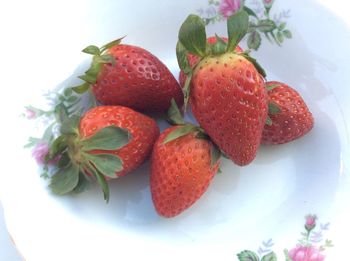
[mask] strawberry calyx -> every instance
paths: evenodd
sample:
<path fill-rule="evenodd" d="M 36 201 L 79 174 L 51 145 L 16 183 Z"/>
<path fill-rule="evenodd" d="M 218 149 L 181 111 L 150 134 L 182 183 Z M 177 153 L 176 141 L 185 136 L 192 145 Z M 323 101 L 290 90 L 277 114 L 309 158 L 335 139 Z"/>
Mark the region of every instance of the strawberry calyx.
<path fill-rule="evenodd" d="M 211 168 L 217 163 L 221 156 L 221 151 L 216 144 L 212 142 L 209 136 L 205 133 L 204 129 L 191 123 L 185 122 L 179 109 L 174 99 L 171 100 L 171 105 L 167 112 L 167 118 L 168 122 L 179 127 L 170 132 L 163 140 L 163 144 L 166 144 L 191 133 L 195 133 L 195 137 L 198 139 L 203 139 L 207 140 L 211 142 Z"/>
<path fill-rule="evenodd" d="M 279 105 L 274 102 L 270 100 L 268 103 L 268 113 L 266 121 L 266 125 L 270 126 L 273 124 L 272 120 L 270 116 L 275 115 L 281 113 L 281 109 L 280 109 Z M 270 83 L 268 84 L 266 84 L 265 87 L 268 92 L 279 86 L 278 84 Z"/>
<path fill-rule="evenodd" d="M 51 178 L 49 186 L 54 193 L 60 195 L 66 194 L 70 192 L 82 192 L 88 187 L 93 177 L 102 189 L 106 203 L 109 199 L 109 189 L 105 178 L 116 178 L 115 173 L 123 170 L 123 162 L 121 158 L 110 152 L 120 148 L 128 144 L 131 138 L 131 135 L 128 130 L 112 125 L 98 130 L 94 135 L 87 137 L 82 137 L 79 132 L 78 125 L 79 127 L 80 116 L 74 115 L 64 119 L 60 129 L 61 135 L 56 138 L 51 145 L 50 150 L 45 160 L 49 161 L 58 157 L 59 159 L 56 165 L 57 171 Z M 93 153 L 97 150 L 101 150 L 105 152 Z"/>
<path fill-rule="evenodd" d="M 92 55 L 92 61 L 90 66 L 88 70 L 82 75 L 77 77 L 84 81 L 82 84 L 71 88 L 75 93 L 82 94 L 86 92 L 90 89 L 90 86 L 96 83 L 98 75 L 100 72 L 102 64 L 110 64 L 115 65 L 115 59 L 111 54 L 107 54 L 107 50 L 117 45 L 119 45 L 124 37 L 122 37 L 106 44 L 101 47 L 100 48 L 94 45 L 90 45 L 83 49 L 82 52 Z"/>
<path fill-rule="evenodd" d="M 244 10 L 240 10 L 228 18 L 227 20 L 228 42 L 226 42 L 216 35 L 217 41 L 213 44 L 208 44 L 206 39 L 205 22 L 199 16 L 191 14 L 186 19 L 181 26 L 178 35 L 178 42 L 176 48 L 177 59 L 180 68 L 187 76 L 186 81 L 183 87 L 185 109 L 188 102 L 190 90 L 189 86 L 193 75 L 193 72 L 199 63 L 208 56 L 219 55 L 226 53 L 231 53 L 233 52 L 243 57 L 252 63 L 260 74 L 265 78 L 266 74 L 263 68 L 254 58 L 249 55 L 250 52 L 236 53 L 235 49 L 239 43 L 245 36 L 248 32 L 249 24 L 249 14 Z M 194 55 L 200 58 L 198 62 L 191 67 L 187 59 L 188 54 Z"/>

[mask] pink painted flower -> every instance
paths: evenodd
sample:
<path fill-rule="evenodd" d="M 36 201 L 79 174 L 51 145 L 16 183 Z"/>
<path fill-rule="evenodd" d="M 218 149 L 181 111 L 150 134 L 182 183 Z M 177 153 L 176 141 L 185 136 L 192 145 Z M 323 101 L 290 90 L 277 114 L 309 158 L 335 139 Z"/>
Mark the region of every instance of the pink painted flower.
<path fill-rule="evenodd" d="M 222 0 L 219 9 L 221 14 L 226 18 L 232 15 L 238 10 L 239 10 L 241 5 L 241 1 L 239 0 Z"/>
<path fill-rule="evenodd" d="M 49 151 L 49 147 L 47 143 L 43 142 L 42 143 L 38 143 L 34 148 L 32 152 L 32 155 L 35 159 L 38 164 L 41 165 L 45 163 L 45 158 L 47 154 L 48 156 Z M 59 157 L 56 157 L 48 162 L 48 164 L 53 165 L 57 163 L 59 159 Z"/>
<path fill-rule="evenodd" d="M 271 8 L 273 4 L 274 0 L 263 0 L 264 6 L 268 8 Z"/>
<path fill-rule="evenodd" d="M 315 229 L 317 216 L 315 215 L 309 215 L 305 217 L 306 220 L 305 227 L 308 231 L 312 230 L 314 227 Z"/>
<path fill-rule="evenodd" d="M 324 261 L 325 257 L 324 255 L 320 253 L 320 251 L 316 248 L 312 246 L 300 246 L 300 245 L 290 250 L 288 253 L 289 258 L 293 260 L 291 261 Z"/>
<path fill-rule="evenodd" d="M 32 152 L 32 155 L 35 159 L 39 165 L 44 164 L 45 162 L 45 158 L 46 156 L 49 152 L 49 147 L 47 143 L 41 142 L 43 143 L 38 143 L 34 148 Z"/>
<path fill-rule="evenodd" d="M 27 108 L 26 111 L 26 118 L 29 119 L 35 119 L 36 118 L 36 114 L 34 110 Z"/>

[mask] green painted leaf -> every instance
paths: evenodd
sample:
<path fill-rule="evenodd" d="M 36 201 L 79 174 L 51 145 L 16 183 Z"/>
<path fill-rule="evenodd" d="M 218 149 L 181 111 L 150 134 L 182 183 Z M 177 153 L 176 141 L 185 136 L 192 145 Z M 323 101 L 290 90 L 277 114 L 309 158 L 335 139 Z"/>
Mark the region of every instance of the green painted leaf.
<path fill-rule="evenodd" d="M 249 25 L 247 33 L 248 33 L 248 34 L 253 32 L 256 31 L 256 24 L 254 22 L 250 21 L 249 20 Z"/>
<path fill-rule="evenodd" d="M 69 96 L 71 96 L 73 92 L 71 88 L 68 88 L 64 89 L 64 95 L 68 97 Z"/>
<path fill-rule="evenodd" d="M 274 88 L 279 87 L 279 84 L 268 84 L 270 85 L 266 85 L 265 88 L 269 91 L 273 90 Z"/>
<path fill-rule="evenodd" d="M 78 86 L 72 87 L 72 89 L 75 93 L 80 94 L 82 94 L 89 90 L 90 86 L 90 84 L 86 82 L 84 82 L 84 83 Z"/>
<path fill-rule="evenodd" d="M 67 152 L 64 152 L 61 156 L 57 164 L 57 167 L 61 169 L 62 168 L 64 168 L 68 166 L 71 162 L 71 160 Z"/>
<path fill-rule="evenodd" d="M 104 51 L 113 47 L 120 44 L 121 42 L 125 37 L 125 36 L 118 39 L 112 41 L 106 44 L 101 47 L 101 53 L 105 52 Z"/>
<path fill-rule="evenodd" d="M 268 105 L 268 111 L 269 115 L 273 115 L 277 114 L 281 112 L 281 110 L 277 104 L 273 102 L 269 102 Z"/>
<path fill-rule="evenodd" d="M 286 38 L 291 39 L 292 38 L 292 34 L 291 31 L 287 30 L 285 30 L 284 29 L 283 34 Z"/>
<path fill-rule="evenodd" d="M 272 126 L 273 123 L 271 118 L 269 117 L 271 116 L 267 116 L 265 124 L 269 126 Z"/>
<path fill-rule="evenodd" d="M 270 253 L 262 257 L 261 261 L 277 261 L 277 257 L 275 253 L 273 252 Z"/>
<path fill-rule="evenodd" d="M 186 111 L 187 106 L 190 95 L 190 85 L 192 78 L 193 75 L 192 70 L 187 76 L 185 83 L 182 89 L 184 96 L 184 110 Z"/>
<path fill-rule="evenodd" d="M 90 84 L 92 84 L 96 83 L 96 77 L 88 74 L 83 74 L 85 75 L 81 75 L 77 77 L 84 81 Z"/>
<path fill-rule="evenodd" d="M 190 133 L 195 131 L 197 128 L 197 127 L 191 124 L 188 124 L 181 126 L 177 128 L 173 131 L 169 133 L 166 137 L 163 142 L 163 144 L 165 144 L 176 139 L 186 135 Z"/>
<path fill-rule="evenodd" d="M 105 176 L 107 176 L 111 178 L 115 178 L 116 176 L 116 172 L 119 172 L 123 170 L 123 163 L 120 157 L 110 154 L 92 154 L 84 153 L 85 157 L 94 165 L 97 170 Z"/>
<path fill-rule="evenodd" d="M 212 144 L 211 149 L 211 168 L 217 163 L 221 156 L 221 152 L 219 148 L 214 144 Z"/>
<path fill-rule="evenodd" d="M 286 261 L 293 261 L 291 258 L 290 260 L 289 253 L 288 249 L 284 249 L 283 251 L 286 259 Z"/>
<path fill-rule="evenodd" d="M 260 33 L 256 31 L 253 31 L 253 32 L 249 34 L 248 41 L 247 39 L 248 48 L 255 50 L 256 50 L 260 47 L 262 39 Z"/>
<path fill-rule="evenodd" d="M 238 44 L 243 38 L 246 34 L 248 30 L 249 24 L 249 18 L 248 14 L 244 11 L 239 11 L 234 14 L 227 19 L 228 36 L 229 36 L 227 51 L 232 52 Z"/>
<path fill-rule="evenodd" d="M 284 38 L 283 34 L 279 31 L 277 33 L 277 40 L 281 43 L 283 43 L 284 39 Z"/>
<path fill-rule="evenodd" d="M 186 123 L 184 121 L 182 115 L 178 107 L 174 98 L 172 98 L 171 103 L 171 105 L 167 112 L 167 118 L 170 123 L 174 125 L 182 125 Z"/>
<path fill-rule="evenodd" d="M 74 189 L 73 192 L 76 193 L 81 193 L 89 189 L 91 185 L 91 183 L 86 177 L 83 173 L 80 172 L 79 175 L 79 181 L 77 185 Z"/>
<path fill-rule="evenodd" d="M 227 48 L 227 43 L 220 37 L 216 35 L 216 43 L 215 43 L 212 45 L 211 46 L 212 53 L 216 55 L 220 54 L 225 53 L 225 52 Z"/>
<path fill-rule="evenodd" d="M 281 31 L 285 29 L 286 27 L 286 23 L 284 22 L 282 22 L 278 27 L 279 30 Z"/>
<path fill-rule="evenodd" d="M 275 32 L 271 31 L 270 33 L 273 39 L 278 46 L 281 46 L 281 44 L 279 40 L 278 40 L 276 35 Z"/>
<path fill-rule="evenodd" d="M 106 150 L 115 150 L 120 148 L 128 144 L 131 138 L 131 135 L 128 130 L 113 125 L 101 129 L 94 135 L 88 138 L 81 141 L 81 145 L 83 146 L 84 151 L 97 150 L 97 149 Z"/>
<path fill-rule="evenodd" d="M 180 28 L 179 34 L 178 36 L 179 40 L 185 48 L 186 50 L 195 55 L 202 57 L 206 55 L 206 39 L 205 24 L 203 20 L 199 16 L 191 14 L 189 15 Z"/>
<path fill-rule="evenodd" d="M 271 32 L 275 29 L 277 28 L 277 27 L 274 21 L 269 19 L 262 19 L 264 20 L 259 20 L 258 24 L 257 25 L 257 29 L 261 32 L 266 33 Z"/>
<path fill-rule="evenodd" d="M 79 169 L 77 165 L 73 164 L 69 164 L 67 167 L 59 170 L 54 175 L 51 179 L 50 185 L 49 185 L 51 189 L 55 194 L 62 195 L 70 192 L 77 186 L 79 179 Z"/>
<path fill-rule="evenodd" d="M 87 47 L 82 50 L 82 52 L 93 55 L 100 55 L 100 50 L 97 46 L 91 45 Z"/>
<path fill-rule="evenodd" d="M 77 96 L 71 96 L 67 98 L 66 101 L 67 102 L 71 103 L 75 102 L 78 98 Z"/>
<path fill-rule="evenodd" d="M 246 250 L 243 251 L 236 255 L 238 256 L 239 261 L 259 261 L 259 258 L 257 254 L 252 251 Z"/>
<path fill-rule="evenodd" d="M 258 18 L 258 17 L 254 11 L 246 6 L 244 6 L 243 9 L 246 13 L 247 11 L 247 14 L 256 18 Z"/>
<path fill-rule="evenodd" d="M 71 117 L 63 119 L 60 129 L 60 132 L 63 134 L 70 134 L 77 135 L 78 133 L 78 125 L 80 121 L 80 116 L 76 115 L 72 115 Z"/>
<path fill-rule="evenodd" d="M 262 66 L 258 63 L 256 59 L 255 59 L 249 55 L 245 53 L 244 54 L 240 54 L 253 64 L 259 73 L 265 78 L 266 78 L 266 73 Z"/>
<path fill-rule="evenodd" d="M 24 148 L 30 148 L 34 146 L 42 140 L 39 138 L 30 137 L 29 136 L 28 141 L 26 145 L 24 145 Z"/>
<path fill-rule="evenodd" d="M 192 70 L 188 61 L 187 54 L 188 56 L 188 52 L 180 41 L 178 41 L 176 47 L 176 52 L 178 64 L 180 69 L 186 74 L 187 74 Z"/>
<path fill-rule="evenodd" d="M 332 241 L 333 240 L 326 239 L 325 242 L 325 247 L 334 247 L 334 245 Z"/>

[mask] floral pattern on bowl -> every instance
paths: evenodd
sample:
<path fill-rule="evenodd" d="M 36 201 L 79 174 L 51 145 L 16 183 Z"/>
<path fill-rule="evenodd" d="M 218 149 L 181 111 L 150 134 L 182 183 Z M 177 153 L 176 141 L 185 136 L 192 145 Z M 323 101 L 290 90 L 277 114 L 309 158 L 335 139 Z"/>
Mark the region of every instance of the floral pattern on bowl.
<path fill-rule="evenodd" d="M 333 246 L 332 240 L 326 239 L 324 241 L 324 232 L 329 229 L 329 223 L 324 224 L 320 224 L 318 230 L 316 225 L 317 215 L 307 215 L 305 218 L 304 231 L 301 232 L 301 237 L 295 247 L 290 249 L 291 250 L 285 249 L 284 250 L 286 261 L 324 261 L 326 257 L 324 253 L 326 249 Z M 272 239 L 262 242 L 262 246 L 258 247 L 257 253 L 249 250 L 245 250 L 237 254 L 238 260 L 241 261 L 274 261 L 278 260 L 276 254 L 272 251 L 273 243 Z"/>
<path fill-rule="evenodd" d="M 285 39 L 291 39 L 292 35 L 291 31 L 287 29 L 287 23 L 284 21 L 290 17 L 290 10 L 283 10 L 272 15 L 270 10 L 273 8 L 274 0 L 253 0 L 249 1 L 241 0 L 209 0 L 207 8 L 201 8 L 197 10 L 198 14 L 202 17 L 207 24 L 212 23 L 212 24 L 223 21 L 228 17 L 241 9 L 245 10 L 250 15 L 250 22 L 249 33 L 246 41 L 249 49 L 258 50 L 262 42 L 262 37 L 264 37 L 271 43 L 276 43 L 277 45 L 281 45 Z"/>

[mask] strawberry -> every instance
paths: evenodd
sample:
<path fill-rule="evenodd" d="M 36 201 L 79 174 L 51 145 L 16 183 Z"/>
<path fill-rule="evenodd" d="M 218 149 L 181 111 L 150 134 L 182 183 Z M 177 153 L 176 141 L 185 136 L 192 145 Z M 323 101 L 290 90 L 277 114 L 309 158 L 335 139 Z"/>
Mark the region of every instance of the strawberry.
<path fill-rule="evenodd" d="M 199 57 L 196 56 L 190 53 L 187 56 L 188 61 L 190 66 L 192 67 L 199 61 Z M 186 75 L 181 69 L 179 76 L 179 78 L 180 86 L 184 86 L 186 79 Z M 207 38 L 207 43 L 210 45 L 212 45 L 216 43 L 217 42 L 217 38 L 212 36 L 212 37 Z M 238 52 L 243 52 L 243 50 L 241 47 L 237 46 L 235 50 L 235 52 L 240 53 Z M 227 43 L 228 42 L 228 38 L 224 37 L 221 37 L 221 39 Z"/>
<path fill-rule="evenodd" d="M 189 124 L 182 124 L 184 125 L 170 127 L 163 132 L 155 143 L 152 154 L 152 159 L 150 183 L 152 198 L 156 210 L 159 215 L 169 218 L 178 215 L 195 203 L 205 192 L 214 176 L 217 172 L 219 167 L 220 161 L 217 156 L 216 149 L 209 140 L 202 138 L 202 131 L 196 126 Z"/>
<path fill-rule="evenodd" d="M 123 162 L 123 170 L 115 173 L 115 177 L 123 176 L 136 168 L 143 163 L 151 151 L 154 143 L 159 135 L 159 129 L 155 121 L 149 117 L 134 111 L 126 107 L 118 106 L 98 106 L 88 111 L 81 119 L 79 127 L 79 132 L 83 140 L 94 135 L 101 129 L 112 125 L 123 128 L 128 130 L 132 138 L 128 144 L 121 148 L 113 151 L 107 152 L 113 154 L 121 158 Z M 104 150 L 97 150 L 92 153 L 97 154 L 104 153 Z"/>
<path fill-rule="evenodd" d="M 177 55 L 180 67 L 190 79 L 186 81 L 184 89 L 186 103 L 189 97 L 193 114 L 201 126 L 219 148 L 232 160 L 239 165 L 247 165 L 254 159 L 260 144 L 262 132 L 267 118 L 267 95 L 264 85 L 264 71 L 256 61 L 246 53 L 238 53 L 234 51 L 237 45 L 247 32 L 248 28 L 248 16 L 246 12 L 240 11 L 228 19 L 228 26 L 229 38 L 228 43 L 217 37 L 217 43 L 207 49 L 204 23 L 198 16 L 190 15 L 180 28 Z M 188 52 L 200 57 L 201 60 L 193 69 L 185 59 Z M 193 34 L 197 36 L 194 40 Z"/>
<path fill-rule="evenodd" d="M 264 144 L 280 144 L 289 142 L 298 138 L 306 134 L 312 129 L 314 122 L 313 116 L 312 115 L 304 101 L 298 92 L 286 84 L 274 81 L 265 83 L 268 90 L 268 94 L 270 101 L 269 117 L 271 118 L 271 125 L 265 125 L 261 142 Z"/>
<path fill-rule="evenodd" d="M 180 105 L 183 99 L 183 95 L 180 87 L 178 83 L 167 67 L 156 57 L 145 49 L 136 46 L 120 44 L 121 38 L 100 48 L 93 46 L 87 47 L 82 51 L 93 55 L 93 60 L 90 69 L 83 75 L 79 77 L 85 81 L 84 85 L 72 88 L 80 93 L 86 91 L 91 85 L 93 94 L 98 101 L 104 105 L 120 105 L 129 107 L 139 111 L 152 112 L 166 111 L 170 105 L 170 101 L 173 97 Z"/>
<path fill-rule="evenodd" d="M 151 152 L 154 143 L 159 135 L 159 128 L 154 120 L 129 108 L 120 106 L 100 106 L 90 109 L 83 117 L 73 116 L 64 120 L 61 127 L 61 135 L 53 142 L 47 160 L 60 156 L 58 164 L 58 172 L 52 177 L 50 186 L 53 192 L 57 194 L 65 194 L 72 191 L 80 191 L 93 176 L 96 179 L 103 190 L 105 198 L 108 202 L 109 192 L 106 180 L 116 178 L 122 176 L 138 167 L 148 156 Z"/>

